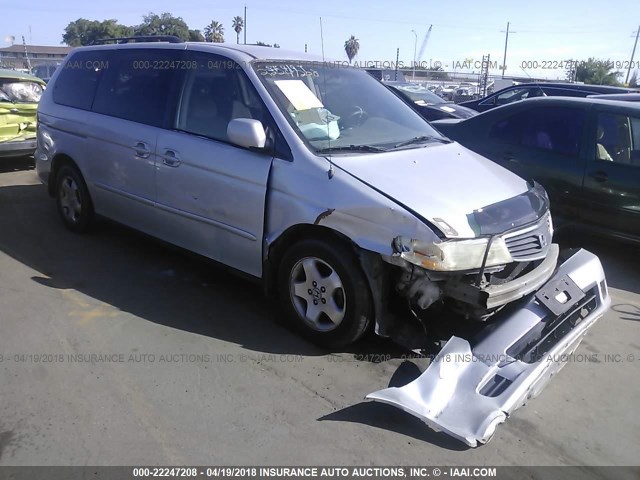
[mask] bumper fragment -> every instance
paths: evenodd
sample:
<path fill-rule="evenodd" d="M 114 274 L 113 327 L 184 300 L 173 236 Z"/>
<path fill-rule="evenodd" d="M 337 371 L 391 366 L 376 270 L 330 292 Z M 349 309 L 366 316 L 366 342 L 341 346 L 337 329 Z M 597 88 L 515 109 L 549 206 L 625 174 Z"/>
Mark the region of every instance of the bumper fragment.
<path fill-rule="evenodd" d="M 553 305 L 541 301 L 538 295 L 533 296 L 517 309 L 496 320 L 495 327 L 472 347 L 466 339 L 452 337 L 422 375 L 412 382 L 400 388 L 388 388 L 369 394 L 365 398 L 395 406 L 419 418 L 436 431 L 443 431 L 472 447 L 488 442 L 495 432 L 496 427 L 530 398 L 537 396 L 548 382 L 566 363 L 588 331 L 609 307 L 611 301 L 607 291 L 604 273 L 598 257 L 587 251 L 580 250 L 562 264 L 556 273 L 542 289 L 547 298 L 553 292 Z M 580 294 L 576 295 L 575 288 L 580 288 Z"/>

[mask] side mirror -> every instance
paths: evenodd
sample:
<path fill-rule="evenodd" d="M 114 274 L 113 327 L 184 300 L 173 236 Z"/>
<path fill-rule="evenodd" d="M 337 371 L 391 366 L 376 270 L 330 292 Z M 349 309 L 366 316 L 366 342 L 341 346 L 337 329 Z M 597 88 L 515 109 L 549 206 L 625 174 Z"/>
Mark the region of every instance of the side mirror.
<path fill-rule="evenodd" d="M 247 148 L 264 148 L 266 141 L 266 134 L 262 124 L 259 120 L 244 118 L 238 118 L 230 121 L 227 128 L 227 136 L 231 142 L 239 146 Z"/>

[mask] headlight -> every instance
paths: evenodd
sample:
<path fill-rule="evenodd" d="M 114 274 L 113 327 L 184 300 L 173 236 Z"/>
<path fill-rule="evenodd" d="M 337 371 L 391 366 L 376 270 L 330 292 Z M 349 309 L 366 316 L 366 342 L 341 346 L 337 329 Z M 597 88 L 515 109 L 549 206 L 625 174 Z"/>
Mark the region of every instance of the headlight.
<path fill-rule="evenodd" d="M 464 240 L 454 240 L 439 242 L 426 242 L 414 239 L 407 241 L 400 236 L 396 241 L 396 249 L 404 260 L 429 270 L 440 271 L 456 271 L 477 269 L 481 268 L 488 242 L 487 238 Z M 489 267 L 509 263 L 513 260 L 502 238 L 494 238 L 488 254 L 485 266 Z"/>

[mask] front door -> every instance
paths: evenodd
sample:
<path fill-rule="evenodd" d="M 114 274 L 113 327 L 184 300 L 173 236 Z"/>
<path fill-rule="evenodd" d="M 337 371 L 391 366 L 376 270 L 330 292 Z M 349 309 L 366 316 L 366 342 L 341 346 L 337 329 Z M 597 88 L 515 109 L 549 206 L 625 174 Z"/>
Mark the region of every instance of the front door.
<path fill-rule="evenodd" d="M 595 128 L 591 128 L 591 137 L 589 157 L 584 180 L 585 197 L 588 201 L 591 221 L 614 232 L 636 236 L 640 236 L 640 114 L 630 110 L 626 112 L 598 106 L 598 111 L 594 112 Z"/>
<path fill-rule="evenodd" d="M 272 160 L 271 150 L 253 151 L 232 144 L 227 137 L 227 126 L 233 118 L 252 118 L 262 121 L 267 131 L 270 117 L 264 105 L 244 72 L 233 60 L 202 52 L 185 51 L 185 64 L 190 67 L 182 72 L 179 106 L 171 129 L 157 139 L 156 162 L 157 209 L 160 217 L 161 237 L 173 243 L 260 278 L 262 271 L 262 241 L 267 183 Z"/>

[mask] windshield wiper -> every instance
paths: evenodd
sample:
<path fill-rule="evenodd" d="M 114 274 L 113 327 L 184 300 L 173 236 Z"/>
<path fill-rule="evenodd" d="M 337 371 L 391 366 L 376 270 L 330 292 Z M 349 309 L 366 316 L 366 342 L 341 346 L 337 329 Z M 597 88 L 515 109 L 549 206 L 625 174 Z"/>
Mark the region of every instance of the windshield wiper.
<path fill-rule="evenodd" d="M 445 137 L 438 137 L 429 135 L 427 136 L 418 136 L 413 138 L 406 141 L 401 142 L 393 146 L 394 149 L 405 146 L 414 144 L 430 142 L 437 142 L 447 144 L 452 142 L 451 140 Z"/>
<path fill-rule="evenodd" d="M 344 151 L 367 152 L 365 153 L 378 152 L 383 152 L 388 151 L 383 148 L 370 145 L 349 145 L 347 146 L 337 146 L 324 148 L 317 150 L 317 153 L 327 153 Z"/>

